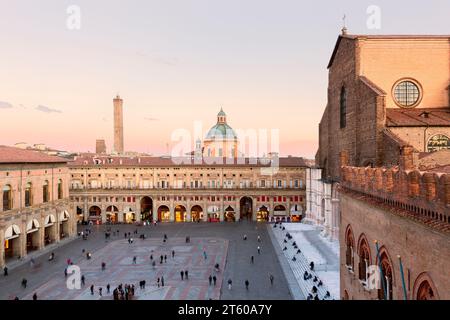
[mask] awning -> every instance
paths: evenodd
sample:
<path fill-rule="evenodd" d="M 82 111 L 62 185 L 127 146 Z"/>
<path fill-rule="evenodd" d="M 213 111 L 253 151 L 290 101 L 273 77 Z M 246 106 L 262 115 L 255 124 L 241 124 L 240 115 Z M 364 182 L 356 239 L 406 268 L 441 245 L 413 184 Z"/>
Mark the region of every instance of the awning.
<path fill-rule="evenodd" d="M 45 219 L 45 224 L 44 222 L 45 227 L 52 226 L 56 221 L 55 217 L 53 216 L 55 215 L 47 215 Z"/>
<path fill-rule="evenodd" d="M 6 229 L 5 234 L 5 240 L 11 240 L 19 237 L 20 233 L 21 233 L 20 230 L 19 226 L 15 225 L 12 225 Z"/>

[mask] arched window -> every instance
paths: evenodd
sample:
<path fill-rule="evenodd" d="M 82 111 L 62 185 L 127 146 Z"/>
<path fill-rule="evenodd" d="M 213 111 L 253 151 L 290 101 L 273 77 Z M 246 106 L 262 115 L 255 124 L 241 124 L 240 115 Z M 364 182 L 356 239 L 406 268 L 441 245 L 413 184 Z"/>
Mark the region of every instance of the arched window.
<path fill-rule="evenodd" d="M 341 90 L 340 97 L 340 128 L 345 128 L 346 126 L 346 116 L 347 110 L 346 112 L 347 106 L 347 97 L 346 88 L 343 86 Z"/>
<path fill-rule="evenodd" d="M 433 136 L 428 140 L 427 146 L 427 150 L 428 152 L 432 152 L 446 149 L 450 149 L 450 138 L 447 136 L 442 134 L 438 134 Z"/>
<path fill-rule="evenodd" d="M 381 252 L 379 265 L 381 265 L 382 274 L 381 276 L 380 274 L 382 283 L 381 285 L 379 290 L 378 288 L 378 298 L 381 300 L 392 300 L 393 298 L 392 294 L 393 292 L 393 275 L 392 266 L 390 262 L 389 258 L 386 252 L 384 251 L 385 252 Z M 386 291 L 387 297 L 385 294 Z"/>
<path fill-rule="evenodd" d="M 46 180 L 43 185 L 43 189 L 42 187 L 43 193 L 43 202 L 45 203 L 49 201 L 49 184 L 47 180 Z"/>
<path fill-rule="evenodd" d="M 370 252 L 369 247 L 367 241 L 364 236 L 360 241 L 358 249 L 359 263 L 359 279 L 363 281 L 367 281 L 367 270 L 370 264 Z"/>
<path fill-rule="evenodd" d="M 30 207 L 32 204 L 32 185 L 30 182 L 26 184 L 25 189 L 25 207 Z"/>
<path fill-rule="evenodd" d="M 349 225 L 347 228 L 346 237 L 345 242 L 346 240 L 346 265 L 350 267 L 351 267 L 352 271 L 354 268 L 354 247 L 355 245 L 353 233 Z"/>
<path fill-rule="evenodd" d="M 63 197 L 63 186 L 62 181 L 60 178 L 58 181 L 58 199 L 62 199 Z"/>
<path fill-rule="evenodd" d="M 12 208 L 12 189 L 10 185 L 5 185 L 3 188 L 3 211 L 11 210 Z"/>
<path fill-rule="evenodd" d="M 416 300 L 435 300 L 436 298 L 433 289 L 427 280 L 424 280 L 420 285 L 418 289 Z"/>

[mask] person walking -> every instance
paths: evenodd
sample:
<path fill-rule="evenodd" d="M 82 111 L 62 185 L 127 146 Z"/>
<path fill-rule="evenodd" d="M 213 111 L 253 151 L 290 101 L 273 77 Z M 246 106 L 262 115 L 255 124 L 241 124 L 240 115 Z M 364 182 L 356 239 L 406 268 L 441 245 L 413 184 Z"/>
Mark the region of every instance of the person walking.
<path fill-rule="evenodd" d="M 188 279 L 188 270 L 185 270 L 184 274 L 185 272 L 185 277 L 187 281 Z"/>
<path fill-rule="evenodd" d="M 4 276 L 8 276 L 8 269 L 6 265 L 3 270 L 4 272 Z"/>
<path fill-rule="evenodd" d="M 37 299 L 37 293 L 34 293 L 32 298 L 35 302 Z"/>
<path fill-rule="evenodd" d="M 213 283 L 215 287 L 216 285 L 216 283 L 217 279 L 215 275 L 213 277 Z"/>
<path fill-rule="evenodd" d="M 101 267 L 101 268 L 103 272 L 106 268 L 106 263 L 104 262 L 102 262 Z"/>
<path fill-rule="evenodd" d="M 211 275 L 209 277 L 209 283 L 210 287 L 212 283 L 212 279 L 213 279 Z"/>
<path fill-rule="evenodd" d="M 81 285 L 84 286 L 85 284 L 85 277 L 83 274 L 81 277 Z"/>
<path fill-rule="evenodd" d="M 110 284 L 108 283 L 106 287 L 107 291 L 107 294 L 110 294 Z"/>
<path fill-rule="evenodd" d="M 172 257 L 173 259 L 175 255 L 175 251 L 173 250 L 172 250 Z"/>
<path fill-rule="evenodd" d="M 99 287 L 99 295 L 102 296 L 102 287 Z"/>
<path fill-rule="evenodd" d="M 228 290 L 231 290 L 232 288 L 232 280 L 230 279 L 228 279 Z"/>
<path fill-rule="evenodd" d="M 259 245 L 257 248 L 258 254 L 262 253 L 261 252 L 261 249 Z"/>
<path fill-rule="evenodd" d="M 254 256 L 251 256 L 251 264 L 255 263 L 254 262 Z"/>
<path fill-rule="evenodd" d="M 28 279 L 24 278 L 23 277 L 22 282 L 21 284 L 24 289 L 27 287 L 27 280 Z"/>
<path fill-rule="evenodd" d="M 150 260 L 153 261 L 153 254 L 150 255 Z"/>
<path fill-rule="evenodd" d="M 137 258 L 135 255 L 133 258 L 133 264 L 136 264 L 137 262 Z"/>
<path fill-rule="evenodd" d="M 271 273 L 269 276 L 269 277 L 271 285 L 273 285 L 274 277 Z"/>
<path fill-rule="evenodd" d="M 258 234 L 257 240 L 260 244 L 261 241 L 261 238 Z"/>
<path fill-rule="evenodd" d="M 68 273 L 67 266 L 64 270 L 64 275 L 67 279 Z"/>
<path fill-rule="evenodd" d="M 207 258 L 207 256 L 206 251 L 203 251 L 204 260 L 208 259 Z"/>
<path fill-rule="evenodd" d="M 181 278 L 182 282 L 184 279 L 184 271 L 182 271 L 180 272 Z"/>
<path fill-rule="evenodd" d="M 164 255 L 164 262 L 167 263 L 167 255 Z"/>
<path fill-rule="evenodd" d="M 245 233 L 243 239 L 244 241 L 247 240 L 247 235 Z"/>
<path fill-rule="evenodd" d="M 161 284 L 163 288 L 164 286 L 164 278 L 162 275 L 161 280 Z"/>
<path fill-rule="evenodd" d="M 163 262 L 163 260 L 164 258 L 162 254 L 160 257 L 160 264 L 164 263 Z"/>
<path fill-rule="evenodd" d="M 247 280 L 245 280 L 245 285 L 247 291 L 249 288 L 249 281 Z"/>
<path fill-rule="evenodd" d="M 160 286 L 160 279 L 158 276 L 157 281 L 157 285 L 159 289 Z"/>

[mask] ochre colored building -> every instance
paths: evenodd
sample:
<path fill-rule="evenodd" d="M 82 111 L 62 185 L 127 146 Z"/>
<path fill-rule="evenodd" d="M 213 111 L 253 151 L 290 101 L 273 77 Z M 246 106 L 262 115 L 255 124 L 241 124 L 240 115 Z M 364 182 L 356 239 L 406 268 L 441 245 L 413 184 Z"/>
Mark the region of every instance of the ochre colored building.
<path fill-rule="evenodd" d="M 0 188 L 2 192 L 2 203 L 0 210 L 0 266 L 22 259 L 32 252 L 42 249 L 51 244 L 57 243 L 64 238 L 70 238 L 76 234 L 76 221 L 72 206 L 69 202 L 69 172 L 66 159 L 47 155 L 37 151 L 31 151 L 10 147 L 0 146 Z"/>

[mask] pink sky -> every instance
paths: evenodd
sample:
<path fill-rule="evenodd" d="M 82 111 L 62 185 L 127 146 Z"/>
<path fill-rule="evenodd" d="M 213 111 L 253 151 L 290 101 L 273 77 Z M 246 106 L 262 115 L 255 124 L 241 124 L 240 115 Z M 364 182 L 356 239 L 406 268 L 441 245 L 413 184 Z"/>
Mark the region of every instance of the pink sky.
<path fill-rule="evenodd" d="M 182 128 L 192 130 L 194 121 L 202 121 L 205 132 L 216 123 L 216 115 L 222 105 L 228 116 L 229 125 L 237 129 L 280 129 L 280 154 L 314 157 L 317 147 L 318 125 L 327 100 L 327 65 L 342 24 L 342 16 L 346 13 L 349 33 L 449 33 L 448 13 L 450 5 L 449 1 L 435 1 L 433 7 L 426 2 L 411 0 L 388 1 L 379 0 L 383 21 L 381 30 L 367 30 L 367 8 L 372 2 L 355 0 L 303 2 L 299 1 L 241 0 L 218 1 L 202 0 L 134 1 L 130 2 L 117 0 L 75 1 L 81 10 L 81 30 L 70 31 L 66 26 L 68 2 L 53 0 L 29 1 L 25 0 L 1 1 L 0 35 L 2 45 L 0 64 L 0 144 L 12 145 L 18 142 L 44 143 L 51 147 L 71 151 L 95 151 L 95 139 L 106 138 L 108 150 L 112 147 L 113 123 L 112 99 L 118 92 L 124 99 L 125 150 L 164 154 L 173 131 Z"/>

